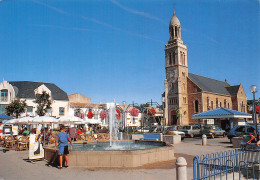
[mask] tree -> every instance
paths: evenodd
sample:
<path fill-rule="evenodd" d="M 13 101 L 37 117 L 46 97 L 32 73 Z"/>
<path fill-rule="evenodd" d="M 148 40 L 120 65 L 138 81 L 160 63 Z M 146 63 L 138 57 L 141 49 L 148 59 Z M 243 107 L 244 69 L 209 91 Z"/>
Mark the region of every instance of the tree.
<path fill-rule="evenodd" d="M 44 116 L 48 110 L 49 108 L 50 110 L 51 106 L 52 103 L 50 99 L 50 95 L 45 91 L 43 91 L 42 94 L 36 94 L 36 98 L 34 102 L 37 104 L 38 104 L 37 107 L 36 113 L 40 116 Z"/>
<path fill-rule="evenodd" d="M 140 104 L 140 107 L 144 109 L 145 108 L 149 107 L 151 106 L 147 103 L 145 104 Z"/>
<path fill-rule="evenodd" d="M 162 110 L 163 110 L 163 105 L 157 105 L 156 107 Z"/>
<path fill-rule="evenodd" d="M 26 100 L 15 99 L 16 100 L 14 100 L 6 107 L 6 111 L 7 115 L 11 116 L 15 116 L 17 119 L 20 115 L 20 114 L 25 112 L 27 106 L 26 101 Z"/>

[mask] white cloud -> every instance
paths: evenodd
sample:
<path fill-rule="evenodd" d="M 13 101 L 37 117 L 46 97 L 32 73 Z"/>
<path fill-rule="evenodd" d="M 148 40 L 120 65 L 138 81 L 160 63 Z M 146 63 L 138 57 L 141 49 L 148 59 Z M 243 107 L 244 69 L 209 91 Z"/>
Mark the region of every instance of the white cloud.
<path fill-rule="evenodd" d="M 46 7 L 55 11 L 59 13 L 64 14 L 70 15 L 81 18 L 85 20 L 87 20 L 95 23 L 109 28 L 115 30 L 119 31 L 135 36 L 140 37 L 146 39 L 147 39 L 154 41 L 163 43 L 161 41 L 157 40 L 145 35 L 132 32 L 124 30 L 120 28 L 116 27 L 104 22 L 98 20 L 93 18 L 91 18 L 84 16 L 80 16 L 69 13 L 63 10 L 50 5 L 39 1 L 37 0 L 31 0 L 34 2 Z M 36 25 L 39 26 L 52 28 L 69 29 L 74 30 L 89 31 L 88 29 L 84 28 L 65 27 L 60 26 L 48 25 Z M 148 15 L 143 15 L 152 18 L 152 16 Z M 141 11 L 140 14 L 142 14 Z"/>
<path fill-rule="evenodd" d="M 158 21 L 164 23 L 164 21 L 157 17 L 147 13 L 133 9 L 127 7 L 121 4 L 115 0 L 110 0 L 112 3 L 124 10 L 133 14 L 139 15 L 144 17 L 147 18 Z"/>

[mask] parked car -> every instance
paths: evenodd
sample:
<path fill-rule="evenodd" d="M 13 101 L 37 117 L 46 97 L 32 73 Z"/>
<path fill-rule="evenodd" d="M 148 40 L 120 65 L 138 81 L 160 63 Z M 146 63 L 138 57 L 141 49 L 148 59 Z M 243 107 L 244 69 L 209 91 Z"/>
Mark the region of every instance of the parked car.
<path fill-rule="evenodd" d="M 166 135 L 181 135 L 181 139 L 183 140 L 185 136 L 185 133 L 176 129 L 178 128 L 175 126 L 165 126 L 165 130 L 164 131 Z"/>
<path fill-rule="evenodd" d="M 253 125 L 248 125 L 244 126 L 246 125 L 240 126 L 241 125 L 237 125 L 235 126 L 228 132 L 227 136 L 230 140 L 230 142 L 233 137 L 238 137 L 242 135 L 248 135 L 254 132 L 255 128 L 255 126 Z M 258 126 L 257 128 L 258 130 L 259 135 L 260 133 L 260 126 Z"/>
<path fill-rule="evenodd" d="M 151 130 L 150 129 L 149 127 L 143 127 L 145 128 L 138 127 L 137 130 L 138 132 L 142 132 L 147 133 Z"/>
<path fill-rule="evenodd" d="M 219 127 L 215 125 L 205 125 L 207 126 L 203 126 L 200 131 L 200 135 L 206 134 L 205 135 L 210 137 L 213 138 L 217 136 L 221 136 L 225 137 L 226 135 L 226 134 L 225 130 L 224 130 Z"/>
<path fill-rule="evenodd" d="M 163 130 L 163 128 L 165 127 L 161 126 L 154 126 L 150 128 L 150 133 L 163 133 L 164 128 Z"/>
<path fill-rule="evenodd" d="M 190 125 L 186 126 L 183 126 L 182 129 L 179 130 L 185 133 L 185 136 L 193 137 L 195 136 L 199 136 L 200 134 L 200 127 L 197 125 Z"/>

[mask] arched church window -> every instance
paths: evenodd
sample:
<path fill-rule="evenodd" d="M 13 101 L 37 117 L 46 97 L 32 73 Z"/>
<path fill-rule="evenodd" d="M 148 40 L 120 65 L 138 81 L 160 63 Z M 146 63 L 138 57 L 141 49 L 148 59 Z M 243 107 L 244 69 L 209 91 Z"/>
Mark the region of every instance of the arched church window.
<path fill-rule="evenodd" d="M 229 102 L 228 104 L 228 110 L 230 107 Z"/>
<path fill-rule="evenodd" d="M 195 100 L 195 113 L 198 113 L 199 111 L 199 101 L 197 100 Z"/>
<path fill-rule="evenodd" d="M 165 56 L 166 64 L 167 67 L 169 64 L 169 54 L 168 52 Z"/>
<path fill-rule="evenodd" d="M 185 53 L 183 53 L 183 65 L 185 65 Z"/>
<path fill-rule="evenodd" d="M 181 55 L 180 60 L 180 64 L 182 64 L 182 52 L 180 52 L 180 57 Z"/>
<path fill-rule="evenodd" d="M 207 97 L 207 109 L 209 110 L 210 109 L 209 102 L 209 97 Z"/>
<path fill-rule="evenodd" d="M 175 37 L 178 37 L 178 29 L 176 25 L 175 28 Z"/>
<path fill-rule="evenodd" d="M 183 102 L 186 103 L 186 97 L 183 97 Z"/>
<path fill-rule="evenodd" d="M 173 30 L 171 26 L 170 28 L 170 36 L 172 39 L 173 35 Z"/>
<path fill-rule="evenodd" d="M 218 98 L 216 98 L 216 108 L 218 108 Z"/>
<path fill-rule="evenodd" d="M 220 102 L 220 107 L 222 107 L 222 102 Z"/>
<path fill-rule="evenodd" d="M 175 61 L 175 53 L 173 51 L 172 56 L 172 61 L 173 65 L 176 64 Z"/>
<path fill-rule="evenodd" d="M 225 98 L 224 101 L 224 107 L 225 109 L 227 104 L 225 103 L 227 103 Z"/>
<path fill-rule="evenodd" d="M 185 72 L 182 72 L 182 75 L 184 79 L 185 77 Z"/>
<path fill-rule="evenodd" d="M 171 53 L 169 53 L 169 65 L 172 65 L 172 60 Z"/>

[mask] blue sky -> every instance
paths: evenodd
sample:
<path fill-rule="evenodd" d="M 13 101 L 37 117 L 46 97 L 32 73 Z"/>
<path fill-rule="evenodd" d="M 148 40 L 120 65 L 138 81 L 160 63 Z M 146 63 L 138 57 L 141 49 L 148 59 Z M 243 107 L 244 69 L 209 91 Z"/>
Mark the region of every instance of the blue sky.
<path fill-rule="evenodd" d="M 133 102 L 146 103 L 152 99 L 160 103 L 161 95 L 164 91 L 165 65 L 164 46 L 169 40 L 168 26 L 173 13 L 173 4 L 175 8 L 175 12 L 181 23 L 182 31 L 182 38 L 188 49 L 188 60 L 189 72 L 223 81 L 226 79 L 232 85 L 242 84 L 249 100 L 253 97 L 248 88 L 254 83 L 260 88 L 260 34 L 260 4 L 258 0 L 213 0 L 209 2 L 205 0 L 198 1 L 150 0 L 1 0 L 0 5 L 0 52 L 1 66 L 0 77 L 8 81 L 37 81 L 54 83 L 69 94 L 80 93 L 91 98 L 93 103 L 110 102 L 114 99 L 119 103 L 125 100 L 128 104 Z M 259 98 L 260 91 L 255 96 Z"/>

